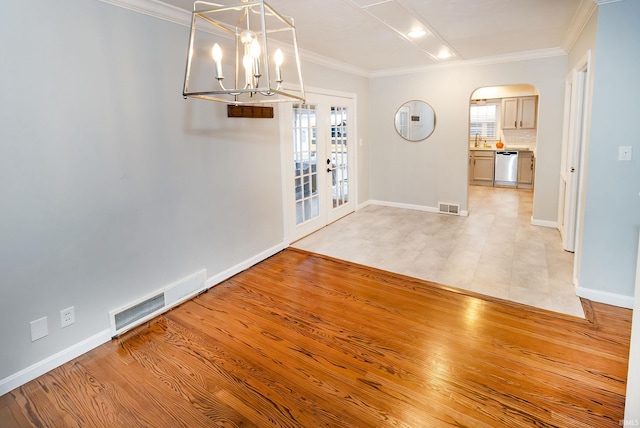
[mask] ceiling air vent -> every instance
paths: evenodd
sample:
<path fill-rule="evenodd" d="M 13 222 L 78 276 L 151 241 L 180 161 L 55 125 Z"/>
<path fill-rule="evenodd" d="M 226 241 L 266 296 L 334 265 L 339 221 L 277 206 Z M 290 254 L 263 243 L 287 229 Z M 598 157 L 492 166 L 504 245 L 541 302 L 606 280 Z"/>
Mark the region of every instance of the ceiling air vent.
<path fill-rule="evenodd" d="M 460 214 L 460 208 L 458 204 L 454 204 L 444 203 L 440 202 L 438 205 L 439 205 L 439 210 L 438 208 L 439 213 L 458 215 Z"/>

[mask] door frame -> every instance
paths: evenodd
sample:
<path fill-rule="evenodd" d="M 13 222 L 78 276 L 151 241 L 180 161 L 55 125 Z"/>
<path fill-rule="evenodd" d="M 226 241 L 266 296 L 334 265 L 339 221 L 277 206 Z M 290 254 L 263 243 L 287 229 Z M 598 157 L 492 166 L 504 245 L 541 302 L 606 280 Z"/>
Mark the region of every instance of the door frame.
<path fill-rule="evenodd" d="M 327 222 L 312 230 L 306 230 L 302 236 L 296 235 L 295 212 L 290 205 L 291 199 L 289 194 L 291 173 L 289 169 L 293 167 L 290 163 L 292 136 L 292 125 L 288 120 L 291 116 L 283 109 L 292 110 L 292 103 L 281 103 L 279 109 L 280 148 L 281 160 L 281 179 L 284 245 L 288 246 L 293 242 L 320 229 L 330 223 L 338 220 L 326 214 Z M 315 95 L 347 99 L 353 105 L 349 113 L 352 123 L 349 124 L 348 129 L 350 136 L 349 140 L 350 144 L 349 151 L 350 160 L 349 169 L 349 193 L 353 206 L 353 210 L 348 212 L 344 216 L 358 209 L 358 157 L 357 148 L 359 144 L 357 117 L 357 94 L 314 87 L 305 86 L 305 92 L 307 96 L 307 101 Z M 324 163 L 319 163 L 318 167 L 325 167 Z M 333 210 L 332 205 L 327 210 Z"/>
<path fill-rule="evenodd" d="M 583 197 L 584 193 L 586 161 L 585 154 L 588 141 L 588 134 L 591 70 L 591 50 L 586 54 L 567 75 L 565 91 L 565 106 L 563 139 L 561 157 L 561 167 L 559 179 L 558 226 L 562 239 L 563 249 L 574 252 L 574 259 L 573 282 L 577 284 L 581 246 L 583 210 Z M 574 168 L 573 173 L 569 168 Z"/>

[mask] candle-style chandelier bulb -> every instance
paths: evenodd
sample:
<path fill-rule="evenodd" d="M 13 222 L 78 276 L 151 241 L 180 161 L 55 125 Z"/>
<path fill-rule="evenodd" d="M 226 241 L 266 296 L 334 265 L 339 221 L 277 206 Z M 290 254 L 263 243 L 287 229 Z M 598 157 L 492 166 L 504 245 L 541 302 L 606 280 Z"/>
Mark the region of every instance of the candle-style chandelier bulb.
<path fill-rule="evenodd" d="M 212 49 L 212 56 L 214 60 L 216 68 L 216 78 L 219 80 L 224 78 L 222 71 L 222 66 L 221 62 L 222 58 L 222 51 L 218 43 L 215 43 Z"/>
<path fill-rule="evenodd" d="M 260 46 L 258 40 L 254 39 L 251 43 L 250 50 L 250 54 L 252 58 L 253 62 L 253 76 L 257 79 L 261 76 L 259 64 L 260 60 Z"/>
<path fill-rule="evenodd" d="M 276 81 L 278 84 L 278 86 L 281 86 L 282 81 L 283 83 L 281 67 L 283 62 L 284 57 L 281 49 L 277 49 L 274 55 L 274 59 L 276 74 Z"/>
<path fill-rule="evenodd" d="M 305 97 L 300 66 L 300 61 L 293 19 L 280 14 L 262 0 L 236 0 L 237 4 L 225 5 L 199 0 L 194 2 L 182 96 L 239 104 L 267 103 L 293 101 L 304 101 Z M 288 84 L 291 88 L 283 89 L 282 65 L 284 57 L 280 49 L 270 48 L 275 44 L 284 44 L 292 47 L 293 57 L 290 66 L 297 71 L 287 76 Z M 224 40 L 234 40 L 233 45 Z M 204 51 L 204 56 L 197 54 Z M 275 39 L 271 36 L 278 34 Z M 225 63 L 223 72 L 223 59 Z"/>

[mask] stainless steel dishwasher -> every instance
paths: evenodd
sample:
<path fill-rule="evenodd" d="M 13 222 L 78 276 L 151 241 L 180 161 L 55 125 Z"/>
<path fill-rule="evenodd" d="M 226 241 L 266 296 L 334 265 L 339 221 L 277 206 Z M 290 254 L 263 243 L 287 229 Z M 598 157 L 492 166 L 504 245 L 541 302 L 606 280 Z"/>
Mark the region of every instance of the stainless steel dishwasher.
<path fill-rule="evenodd" d="M 517 186 L 518 151 L 496 151 L 494 179 L 495 185 L 500 186 Z"/>

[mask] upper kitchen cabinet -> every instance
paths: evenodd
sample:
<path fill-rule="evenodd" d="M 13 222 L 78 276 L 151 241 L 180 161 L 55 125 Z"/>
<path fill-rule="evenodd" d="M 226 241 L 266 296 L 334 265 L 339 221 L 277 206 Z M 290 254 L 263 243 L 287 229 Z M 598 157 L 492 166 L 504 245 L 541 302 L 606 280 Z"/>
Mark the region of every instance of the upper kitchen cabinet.
<path fill-rule="evenodd" d="M 536 129 L 537 105 L 537 96 L 525 96 L 527 97 L 505 98 L 502 101 L 502 129 Z"/>

